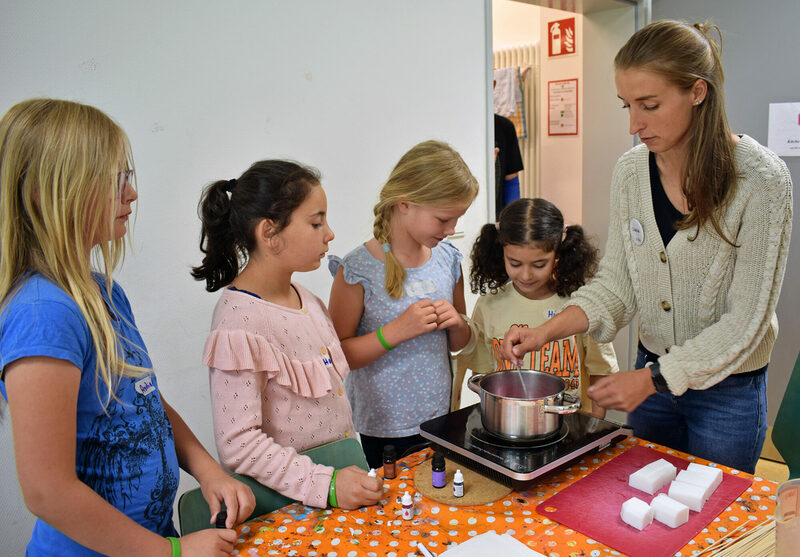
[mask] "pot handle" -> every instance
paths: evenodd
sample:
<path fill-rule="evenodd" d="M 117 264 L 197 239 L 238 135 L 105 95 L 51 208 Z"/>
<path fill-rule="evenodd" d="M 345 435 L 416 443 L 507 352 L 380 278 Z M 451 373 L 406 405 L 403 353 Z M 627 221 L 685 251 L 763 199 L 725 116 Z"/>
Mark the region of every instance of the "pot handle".
<path fill-rule="evenodd" d="M 562 399 L 570 404 L 564 406 L 552 405 L 544 405 L 542 410 L 546 413 L 563 414 L 569 414 L 577 412 L 580 409 L 581 405 L 580 399 L 570 394 L 564 394 Z"/>
<path fill-rule="evenodd" d="M 476 393 L 480 395 L 483 388 L 476 384 L 488 374 L 482 373 L 477 374 L 473 374 L 468 380 L 468 385 L 469 389 Z"/>

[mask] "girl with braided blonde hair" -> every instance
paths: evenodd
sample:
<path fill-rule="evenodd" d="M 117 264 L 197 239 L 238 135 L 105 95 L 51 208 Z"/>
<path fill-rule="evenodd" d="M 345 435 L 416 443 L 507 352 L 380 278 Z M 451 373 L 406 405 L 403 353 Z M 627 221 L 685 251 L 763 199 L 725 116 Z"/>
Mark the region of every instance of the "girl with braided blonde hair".
<path fill-rule="evenodd" d="M 464 316 L 465 308 L 461 255 L 445 238 L 454 233 L 456 222 L 467 210 L 479 191 L 477 181 L 458 153 L 447 144 L 436 141 L 425 141 L 413 147 L 400 159 L 383 188 L 374 209 L 373 238 L 342 258 L 329 256 L 329 268 L 335 277 L 330 297 L 330 313 L 352 371 L 344 383 L 352 406 L 354 422 L 370 466 L 379 466 L 384 445 L 393 445 L 399 454 L 424 440 L 418 434 L 419 423 L 448 412 L 452 379 L 447 350 L 458 351 L 468 343 L 471 333 Z"/>

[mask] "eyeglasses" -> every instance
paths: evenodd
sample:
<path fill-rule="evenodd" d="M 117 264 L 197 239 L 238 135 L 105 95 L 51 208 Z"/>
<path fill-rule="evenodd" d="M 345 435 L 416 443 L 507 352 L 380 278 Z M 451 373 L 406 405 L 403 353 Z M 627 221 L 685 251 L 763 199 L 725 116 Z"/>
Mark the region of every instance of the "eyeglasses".
<path fill-rule="evenodd" d="M 124 191 L 127 184 L 132 184 L 134 173 L 134 169 L 128 169 L 117 173 L 117 189 L 116 193 L 117 197 L 121 197 Z"/>

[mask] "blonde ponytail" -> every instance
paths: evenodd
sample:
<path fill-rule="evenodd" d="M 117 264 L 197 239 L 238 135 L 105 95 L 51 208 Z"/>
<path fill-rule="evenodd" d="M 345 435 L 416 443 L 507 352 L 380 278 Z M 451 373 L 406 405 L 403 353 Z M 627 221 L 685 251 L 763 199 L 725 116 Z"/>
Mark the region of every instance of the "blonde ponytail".
<path fill-rule="evenodd" d="M 374 210 L 376 216 L 373 228 L 373 234 L 383 248 L 385 261 L 384 263 L 385 271 L 385 288 L 390 297 L 397 299 L 401 298 L 403 294 L 403 285 L 405 278 L 405 270 L 390 250 L 390 227 L 392 208 L 381 204 L 377 204 Z"/>

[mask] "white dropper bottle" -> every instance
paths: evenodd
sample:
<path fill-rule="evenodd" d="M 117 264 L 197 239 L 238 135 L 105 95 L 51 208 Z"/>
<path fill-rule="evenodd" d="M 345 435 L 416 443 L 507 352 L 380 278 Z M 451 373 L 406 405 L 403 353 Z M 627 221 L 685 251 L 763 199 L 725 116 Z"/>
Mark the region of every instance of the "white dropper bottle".
<path fill-rule="evenodd" d="M 411 496 L 407 490 L 402 497 L 401 501 L 402 507 L 402 518 L 405 520 L 412 520 L 414 515 L 413 506 L 413 500 Z"/>
<path fill-rule="evenodd" d="M 453 482 L 453 493 L 454 497 L 463 497 L 464 493 L 464 479 L 460 469 L 457 469 L 454 475 Z"/>

